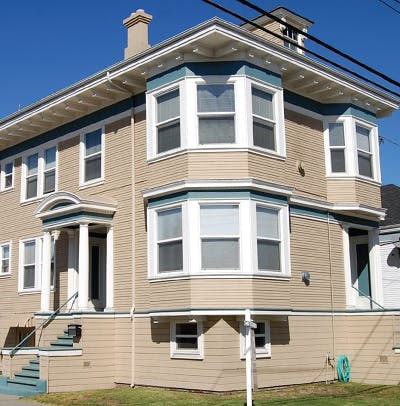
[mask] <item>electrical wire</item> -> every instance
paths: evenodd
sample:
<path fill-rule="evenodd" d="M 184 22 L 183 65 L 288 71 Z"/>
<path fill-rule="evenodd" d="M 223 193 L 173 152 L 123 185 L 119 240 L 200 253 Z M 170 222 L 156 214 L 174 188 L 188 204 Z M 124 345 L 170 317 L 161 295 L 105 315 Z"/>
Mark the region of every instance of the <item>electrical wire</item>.
<path fill-rule="evenodd" d="M 243 21 L 275 37 L 285 41 L 293 43 L 297 48 L 302 50 L 306 52 L 311 55 L 315 56 L 321 60 L 328 63 L 337 68 L 352 75 L 385 91 L 400 98 L 400 94 L 374 81 L 369 79 L 364 76 L 333 61 L 323 56 L 300 45 L 295 42 L 289 38 L 285 37 L 274 32 L 258 24 L 253 21 L 246 18 L 228 9 L 213 1 L 209 0 L 202 0 L 202 1 Z"/>
<path fill-rule="evenodd" d="M 386 2 L 387 1 L 381 0 L 376 0 L 390 8 L 391 9 L 395 12 L 399 14 L 400 14 L 400 11 L 395 8 Z M 400 5 L 400 1 L 396 1 L 399 3 Z"/>
<path fill-rule="evenodd" d="M 323 41 L 311 34 L 302 31 L 296 27 L 290 24 L 262 8 L 254 4 L 247 0 L 235 0 L 240 3 L 247 6 L 260 13 L 278 22 L 283 25 L 292 29 L 301 34 L 320 45 L 350 61 L 385 80 L 386 81 L 400 88 L 400 82 L 393 79 L 379 71 L 367 65 L 348 54 L 343 52 L 340 50 Z M 377 0 L 382 2 L 386 4 L 383 0 Z"/>

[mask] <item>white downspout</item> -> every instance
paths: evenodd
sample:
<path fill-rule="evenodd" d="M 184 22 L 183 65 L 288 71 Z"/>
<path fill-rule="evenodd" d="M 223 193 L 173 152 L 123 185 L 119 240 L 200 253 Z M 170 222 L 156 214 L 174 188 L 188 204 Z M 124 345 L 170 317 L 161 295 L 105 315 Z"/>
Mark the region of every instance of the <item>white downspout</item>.
<path fill-rule="evenodd" d="M 250 309 L 246 309 L 245 312 L 245 351 L 246 373 L 246 405 L 251 406 L 252 404 L 252 359 L 251 336 L 251 314 Z"/>

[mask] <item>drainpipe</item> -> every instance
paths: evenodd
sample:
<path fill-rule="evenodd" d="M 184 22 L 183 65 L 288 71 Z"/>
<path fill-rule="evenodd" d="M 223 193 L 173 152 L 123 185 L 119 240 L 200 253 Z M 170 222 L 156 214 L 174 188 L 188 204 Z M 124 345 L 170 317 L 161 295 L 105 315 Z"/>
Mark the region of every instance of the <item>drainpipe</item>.
<path fill-rule="evenodd" d="M 244 320 L 245 327 L 245 352 L 246 374 L 246 402 L 247 406 L 252 406 L 252 360 L 251 337 L 251 324 L 252 322 L 250 309 L 245 309 L 245 322 Z"/>

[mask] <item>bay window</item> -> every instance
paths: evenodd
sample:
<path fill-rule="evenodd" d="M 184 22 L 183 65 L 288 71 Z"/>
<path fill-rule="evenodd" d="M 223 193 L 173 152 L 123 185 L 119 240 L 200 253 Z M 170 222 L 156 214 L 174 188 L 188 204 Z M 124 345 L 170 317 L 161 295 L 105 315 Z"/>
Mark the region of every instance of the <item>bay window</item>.
<path fill-rule="evenodd" d="M 370 130 L 360 125 L 356 125 L 357 158 L 358 166 L 358 173 L 363 176 L 371 178 L 373 177 L 372 164 L 372 158 L 370 138 Z"/>
<path fill-rule="evenodd" d="M 342 173 L 346 172 L 345 146 L 344 127 L 343 123 L 339 122 L 334 123 L 329 123 L 329 143 L 330 155 L 331 173 Z"/>
<path fill-rule="evenodd" d="M 191 275 L 239 274 L 278 277 L 286 277 L 290 275 L 289 232 L 288 205 L 261 201 L 252 198 L 220 199 L 198 199 L 194 198 L 166 206 L 149 204 L 148 213 L 148 251 L 149 279 L 155 279 L 187 277 Z"/>

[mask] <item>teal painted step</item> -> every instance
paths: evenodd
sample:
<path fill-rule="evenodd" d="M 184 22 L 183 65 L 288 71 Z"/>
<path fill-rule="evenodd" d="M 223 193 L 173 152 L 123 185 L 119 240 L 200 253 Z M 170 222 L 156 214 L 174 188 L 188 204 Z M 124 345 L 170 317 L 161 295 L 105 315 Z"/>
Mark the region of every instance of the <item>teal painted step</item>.
<path fill-rule="evenodd" d="M 70 336 L 66 334 L 65 335 L 59 336 L 58 335 L 57 340 L 67 340 L 71 342 L 72 344 L 73 342 L 74 337 L 72 336 Z"/>
<path fill-rule="evenodd" d="M 15 377 L 28 378 L 34 378 L 38 379 L 40 378 L 40 374 L 39 370 L 30 370 L 25 367 L 23 367 L 21 371 L 21 372 L 15 374 Z"/>
<path fill-rule="evenodd" d="M 50 343 L 50 346 L 56 346 L 71 347 L 72 349 L 73 345 L 73 342 L 68 340 L 63 340 L 59 339 L 59 340 Z"/>
<path fill-rule="evenodd" d="M 23 371 L 35 372 L 39 372 L 40 368 L 39 365 L 30 365 L 22 367 L 22 371 L 25 372 Z"/>
<path fill-rule="evenodd" d="M 8 384 L 15 385 L 24 385 L 34 387 L 36 387 L 36 385 L 39 379 L 38 378 L 26 377 L 21 377 L 17 375 L 20 375 L 16 373 L 14 378 L 13 379 L 9 378 L 7 381 Z"/>

